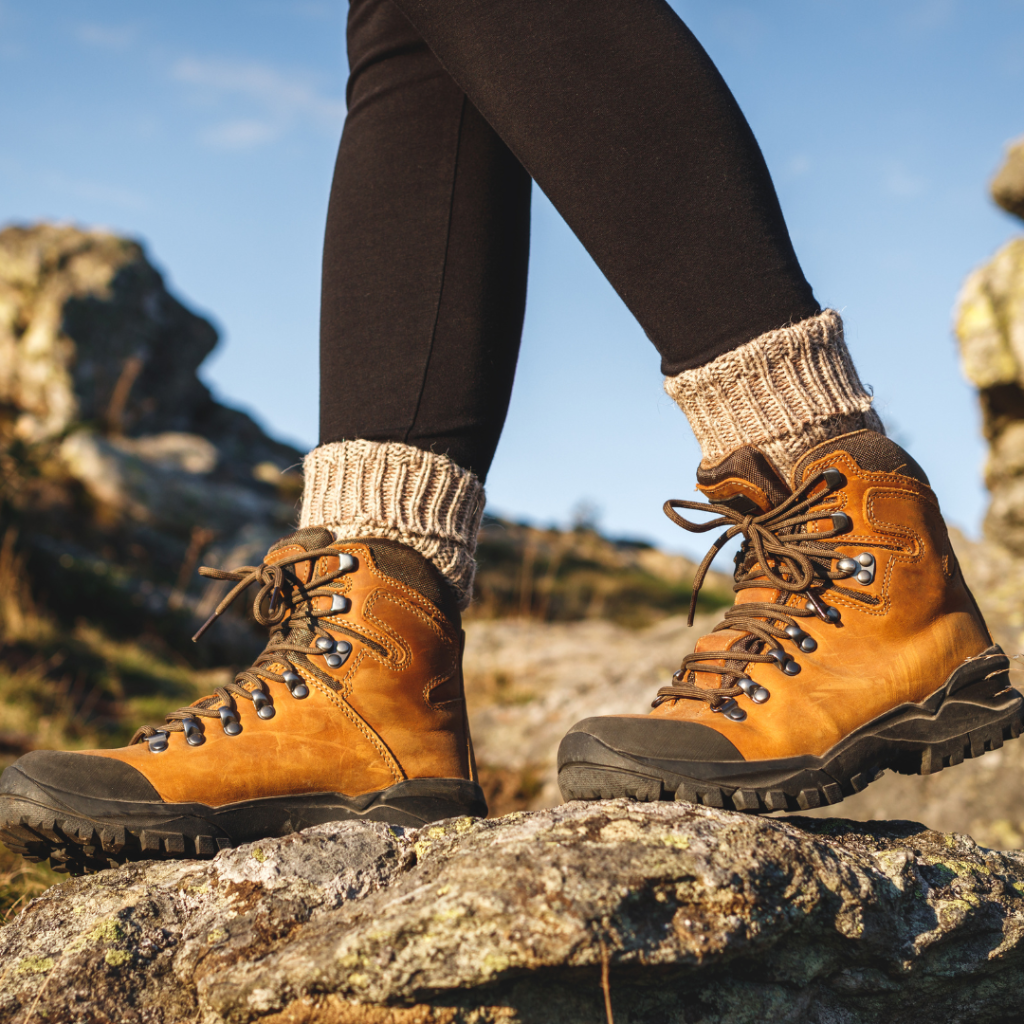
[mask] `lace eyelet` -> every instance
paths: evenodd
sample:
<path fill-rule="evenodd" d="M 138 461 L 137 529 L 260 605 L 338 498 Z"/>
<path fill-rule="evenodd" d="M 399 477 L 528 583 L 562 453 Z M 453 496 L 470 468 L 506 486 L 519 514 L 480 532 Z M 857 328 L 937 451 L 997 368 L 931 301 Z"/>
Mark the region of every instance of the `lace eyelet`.
<path fill-rule="evenodd" d="M 292 697 L 296 699 L 305 699 L 309 694 L 309 690 L 302 677 L 292 671 L 286 671 L 282 677 L 289 689 Z"/>
<path fill-rule="evenodd" d="M 861 568 L 856 572 L 855 579 L 862 585 L 869 585 L 874 581 L 877 562 L 872 554 L 865 552 L 857 556 L 857 563 Z"/>
<path fill-rule="evenodd" d="M 254 689 L 251 694 L 257 715 L 260 719 L 267 720 L 273 718 L 276 712 L 270 701 L 269 697 L 262 689 Z"/>
<path fill-rule="evenodd" d="M 827 467 L 821 474 L 830 492 L 841 488 L 846 484 L 846 479 L 842 473 L 834 467 Z"/>
<path fill-rule="evenodd" d="M 817 642 L 808 634 L 799 627 L 795 625 L 790 625 L 785 628 L 784 632 L 798 645 L 800 649 L 806 653 L 813 652 L 817 647 Z"/>
<path fill-rule="evenodd" d="M 340 668 L 348 658 L 351 652 L 352 648 L 351 644 L 346 641 L 337 641 L 333 653 L 329 654 L 325 657 L 325 661 L 328 667 L 335 669 Z"/>
<path fill-rule="evenodd" d="M 771 696 L 770 691 L 753 680 L 747 677 L 741 677 L 737 682 L 738 687 L 757 704 L 764 704 Z"/>
<path fill-rule="evenodd" d="M 224 706 L 219 709 L 219 714 L 224 733 L 229 736 L 236 736 L 242 732 L 242 728 L 236 712 L 231 708 Z"/>
<path fill-rule="evenodd" d="M 830 517 L 833 525 L 833 530 L 838 533 L 842 533 L 847 531 L 852 528 L 852 519 L 846 514 L 841 512 L 831 513 Z"/>
<path fill-rule="evenodd" d="M 332 604 L 327 614 L 347 613 L 351 607 L 351 600 L 343 595 L 335 594 L 332 597 Z"/>
<path fill-rule="evenodd" d="M 747 715 L 746 711 L 741 708 L 733 698 L 728 698 L 717 706 L 712 706 L 712 711 L 716 713 L 723 713 L 727 719 L 738 722 L 746 719 Z"/>
<path fill-rule="evenodd" d="M 169 745 L 169 736 L 167 732 L 161 731 L 157 731 L 154 735 L 148 738 L 148 742 L 149 750 L 153 753 L 158 753 L 166 751 Z"/>
<path fill-rule="evenodd" d="M 197 721 L 193 718 L 182 720 L 186 741 L 191 746 L 196 747 L 202 745 L 205 741 L 205 737 Z"/>
<path fill-rule="evenodd" d="M 838 609 L 824 604 L 818 596 L 809 593 L 806 605 L 806 609 L 813 612 L 824 621 L 835 623 L 840 621 L 841 615 Z"/>

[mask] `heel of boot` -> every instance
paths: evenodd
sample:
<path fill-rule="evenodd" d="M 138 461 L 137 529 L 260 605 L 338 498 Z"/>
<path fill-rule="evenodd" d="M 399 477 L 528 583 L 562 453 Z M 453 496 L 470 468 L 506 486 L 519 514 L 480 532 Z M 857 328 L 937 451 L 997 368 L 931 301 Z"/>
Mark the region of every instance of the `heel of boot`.
<path fill-rule="evenodd" d="M 1018 738 L 1024 728 L 1024 697 L 1009 684 L 1009 660 L 997 644 L 979 655 L 965 660 L 950 676 L 945 685 L 922 705 L 929 713 L 922 714 L 912 709 L 879 729 L 876 735 L 896 749 L 888 767 L 902 774 L 932 774 L 1001 747 L 1006 740 Z"/>

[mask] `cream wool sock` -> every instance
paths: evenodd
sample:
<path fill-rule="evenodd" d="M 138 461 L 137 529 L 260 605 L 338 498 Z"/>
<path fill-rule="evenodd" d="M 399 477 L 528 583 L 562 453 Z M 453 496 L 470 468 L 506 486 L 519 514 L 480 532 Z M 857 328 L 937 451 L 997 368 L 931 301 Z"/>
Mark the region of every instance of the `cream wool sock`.
<path fill-rule="evenodd" d="M 400 443 L 354 440 L 321 445 L 304 457 L 304 487 L 299 527 L 323 525 L 334 531 L 337 539 L 391 539 L 408 545 L 433 563 L 443 573 L 459 595 L 460 608 L 465 608 L 470 601 L 475 570 L 474 551 L 485 502 L 484 488 L 477 476 L 446 457 Z"/>
<path fill-rule="evenodd" d="M 738 447 L 752 445 L 760 449 L 784 475 L 787 482 L 801 456 L 821 441 L 858 429 L 868 428 L 885 433 L 879 417 L 871 407 L 872 398 L 861 383 L 844 341 L 842 319 L 835 310 L 826 310 L 816 316 L 787 327 L 764 334 L 702 366 L 665 379 L 665 389 L 686 415 L 703 451 L 702 465 L 713 466 Z"/>

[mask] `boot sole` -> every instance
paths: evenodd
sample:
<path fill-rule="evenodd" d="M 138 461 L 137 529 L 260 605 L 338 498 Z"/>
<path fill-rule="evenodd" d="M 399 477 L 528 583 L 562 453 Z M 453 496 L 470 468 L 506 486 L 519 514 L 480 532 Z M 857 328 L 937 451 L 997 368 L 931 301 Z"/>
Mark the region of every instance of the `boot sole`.
<path fill-rule="evenodd" d="M 10 795 L 0 796 L 0 841 L 33 863 L 49 859 L 54 871 L 87 874 L 136 860 L 210 858 L 221 850 L 266 838 L 285 835 L 322 823 L 350 820 L 379 821 L 414 829 L 441 819 L 464 816 L 486 817 L 487 807 L 480 785 L 465 779 L 408 779 L 384 790 L 353 797 L 333 793 L 261 798 L 214 807 L 196 803 L 122 802 L 112 814 L 111 801 L 64 794 L 35 783 L 40 792 L 40 800 Z"/>
<path fill-rule="evenodd" d="M 809 756 L 759 761 L 673 761 L 615 749 L 585 731 L 573 732 L 564 737 L 558 753 L 558 782 L 565 800 L 589 800 L 628 797 L 641 801 L 676 800 L 753 813 L 806 810 L 837 803 L 863 790 L 889 769 L 902 774 L 929 775 L 1001 747 L 1006 740 L 1018 738 L 1024 727 L 1024 697 L 1008 683 L 1009 660 L 997 645 L 962 663 L 940 688 L 919 704 L 904 704 L 861 727 L 820 757 Z"/>

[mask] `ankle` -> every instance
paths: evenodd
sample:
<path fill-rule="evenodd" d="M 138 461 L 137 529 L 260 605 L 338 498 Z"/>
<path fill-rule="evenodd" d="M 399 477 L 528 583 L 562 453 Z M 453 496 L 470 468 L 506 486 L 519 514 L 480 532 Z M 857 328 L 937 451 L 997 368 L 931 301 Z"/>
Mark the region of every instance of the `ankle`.
<path fill-rule="evenodd" d="M 714 465 L 740 446 L 752 445 L 764 452 L 788 482 L 799 458 L 810 448 L 830 438 L 865 428 L 885 433 L 878 415 L 871 407 L 872 397 L 860 381 L 844 341 L 842 318 L 833 310 L 826 310 L 816 316 L 763 335 L 701 366 L 666 379 L 664 388 L 685 413 L 703 451 L 702 465 Z"/>
<path fill-rule="evenodd" d="M 433 563 L 455 590 L 460 608 L 465 608 L 470 601 L 475 570 L 474 552 L 485 501 L 484 486 L 474 474 L 445 457 L 401 443 L 354 440 L 320 445 L 304 458 L 305 482 L 299 526 L 324 525 L 340 539 L 386 539 L 403 543 Z"/>

